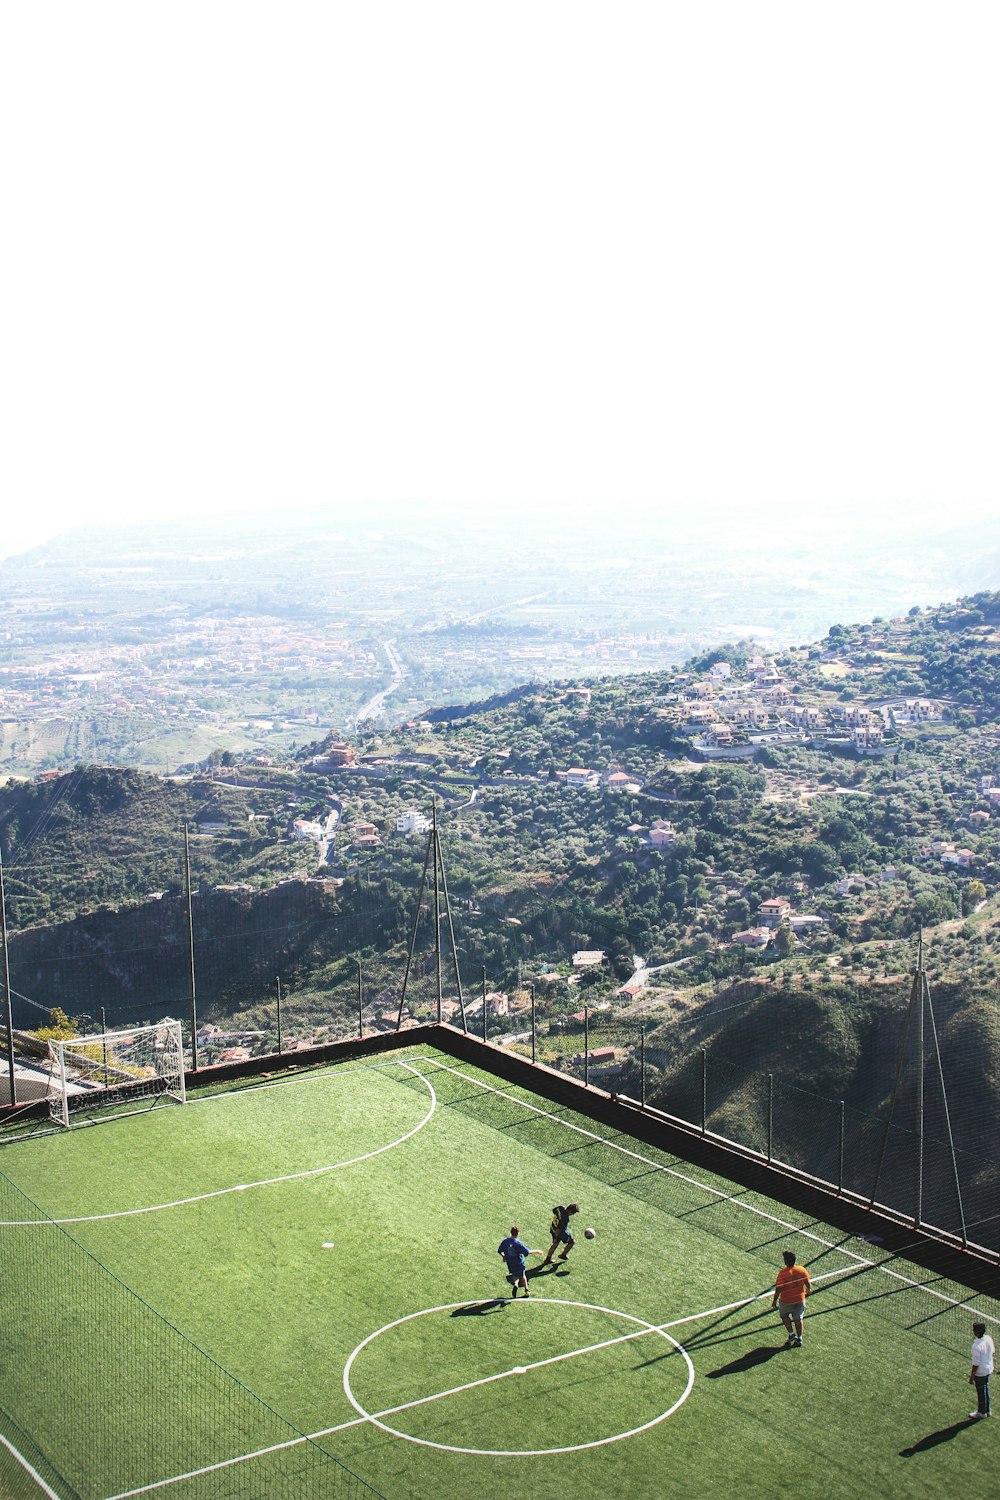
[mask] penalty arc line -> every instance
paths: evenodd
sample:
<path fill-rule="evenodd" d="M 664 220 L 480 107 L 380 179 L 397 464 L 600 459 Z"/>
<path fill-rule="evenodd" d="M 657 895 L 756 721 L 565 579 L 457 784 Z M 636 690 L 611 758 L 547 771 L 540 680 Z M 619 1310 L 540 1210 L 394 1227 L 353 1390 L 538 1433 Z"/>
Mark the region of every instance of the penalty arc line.
<path fill-rule="evenodd" d="M 835 1244 L 808 1230 L 795 1225 L 750 1203 L 745 1202 L 679 1170 L 664 1165 L 561 1117 L 484 1083 L 458 1069 L 427 1056 L 418 1059 L 525 1109 L 634 1160 L 675 1178 L 741 1210 L 753 1214 L 790 1232 L 799 1234 L 828 1250 L 836 1250 L 856 1262 L 856 1267 L 872 1269 L 945 1302 L 953 1308 L 977 1314 L 992 1324 L 1000 1320 L 918 1281 L 877 1261 Z"/>
<path fill-rule="evenodd" d="M 397 1139 L 356 1157 L 340 1162 L 243 1184 L 234 1185 L 181 1199 L 137 1208 L 100 1214 L 18 1221 L 0 1221 L 0 1228 L 59 1226 L 109 1221 L 179 1208 L 259 1187 L 266 1187 L 327 1174 L 345 1167 L 358 1164 L 403 1144 L 414 1136 L 428 1124 L 437 1110 L 437 1097 L 430 1079 L 406 1062 L 398 1064 L 422 1080 L 430 1094 L 430 1105 L 424 1118 L 411 1130 Z"/>

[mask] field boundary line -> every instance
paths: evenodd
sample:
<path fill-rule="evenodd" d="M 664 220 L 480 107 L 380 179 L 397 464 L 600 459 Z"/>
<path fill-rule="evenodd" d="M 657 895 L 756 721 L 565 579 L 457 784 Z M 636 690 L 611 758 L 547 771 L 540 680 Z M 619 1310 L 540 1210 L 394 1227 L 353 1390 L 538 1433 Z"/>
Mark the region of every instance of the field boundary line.
<path fill-rule="evenodd" d="M 877 1270 L 890 1277 L 947 1303 L 957 1309 L 980 1315 L 988 1322 L 1000 1325 L 1000 1319 L 990 1314 L 980 1314 L 979 1309 L 917 1281 L 885 1265 L 825 1239 L 809 1230 L 798 1226 L 679 1170 L 665 1165 L 561 1117 L 481 1081 L 454 1067 L 427 1056 L 421 1056 L 418 1060 L 452 1074 L 487 1092 L 492 1093 L 580 1135 L 697 1188 L 735 1207 L 762 1218 L 792 1233 L 799 1234 L 828 1250 L 838 1251 L 856 1262 L 859 1267 Z"/>
<path fill-rule="evenodd" d="M 24 1456 L 4 1435 L 0 1432 L 0 1443 L 22 1467 L 38 1485 L 44 1494 L 51 1500 L 64 1500 L 61 1496 L 51 1487 Z"/>
<path fill-rule="evenodd" d="M 430 1079 L 408 1063 L 401 1061 L 392 1065 L 404 1068 L 425 1083 L 430 1093 L 430 1106 L 425 1116 L 413 1129 L 396 1139 L 359 1156 L 335 1163 L 248 1183 L 233 1185 L 184 1198 L 157 1204 L 99 1214 L 17 1221 L 0 1221 L 0 1229 L 30 1227 L 56 1226 L 101 1222 L 166 1211 L 257 1188 L 271 1186 L 331 1173 L 344 1167 L 356 1165 L 403 1144 L 414 1136 L 429 1123 L 437 1109 L 437 1096 Z M 368 1070 L 352 1069 L 352 1073 Z"/>

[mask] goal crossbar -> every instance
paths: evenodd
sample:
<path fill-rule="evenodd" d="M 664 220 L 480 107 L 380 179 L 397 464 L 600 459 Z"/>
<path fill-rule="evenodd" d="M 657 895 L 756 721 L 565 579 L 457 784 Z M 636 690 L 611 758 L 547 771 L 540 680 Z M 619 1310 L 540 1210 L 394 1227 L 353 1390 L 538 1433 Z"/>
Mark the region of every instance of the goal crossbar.
<path fill-rule="evenodd" d="M 48 1041 L 49 1067 L 48 1103 L 51 1118 L 68 1127 L 73 1114 L 105 1106 L 159 1098 L 184 1103 L 186 1099 L 182 1027 L 180 1021 L 166 1020 L 152 1025 Z"/>

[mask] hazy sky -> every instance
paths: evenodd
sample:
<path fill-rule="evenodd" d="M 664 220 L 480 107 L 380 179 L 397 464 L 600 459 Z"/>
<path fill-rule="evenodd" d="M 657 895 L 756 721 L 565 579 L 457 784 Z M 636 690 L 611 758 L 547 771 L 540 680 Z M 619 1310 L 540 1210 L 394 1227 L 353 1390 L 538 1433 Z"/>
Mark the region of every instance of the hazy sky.
<path fill-rule="evenodd" d="M 614 509 L 719 505 L 761 525 L 776 510 L 975 514 L 1000 511 L 997 417 L 1000 410 L 999 6 L 974 3 L 683 0 L 683 4 L 354 0 L 349 3 L 51 0 L 3 6 L 0 32 L 2 242 L 3 553 L 77 521 L 322 502 L 434 499 L 476 507 L 547 503 Z"/>

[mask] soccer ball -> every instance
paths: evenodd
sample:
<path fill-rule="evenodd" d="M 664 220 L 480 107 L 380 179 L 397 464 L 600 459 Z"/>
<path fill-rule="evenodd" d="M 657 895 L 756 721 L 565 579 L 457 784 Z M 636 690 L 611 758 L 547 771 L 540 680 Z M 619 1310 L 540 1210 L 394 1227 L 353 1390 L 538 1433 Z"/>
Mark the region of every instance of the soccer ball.
<path fill-rule="evenodd" d="M 584 1237 L 589 1240 L 593 1240 L 596 1236 L 596 1232 L 593 1228 L 589 1227 L 584 1230 Z"/>

